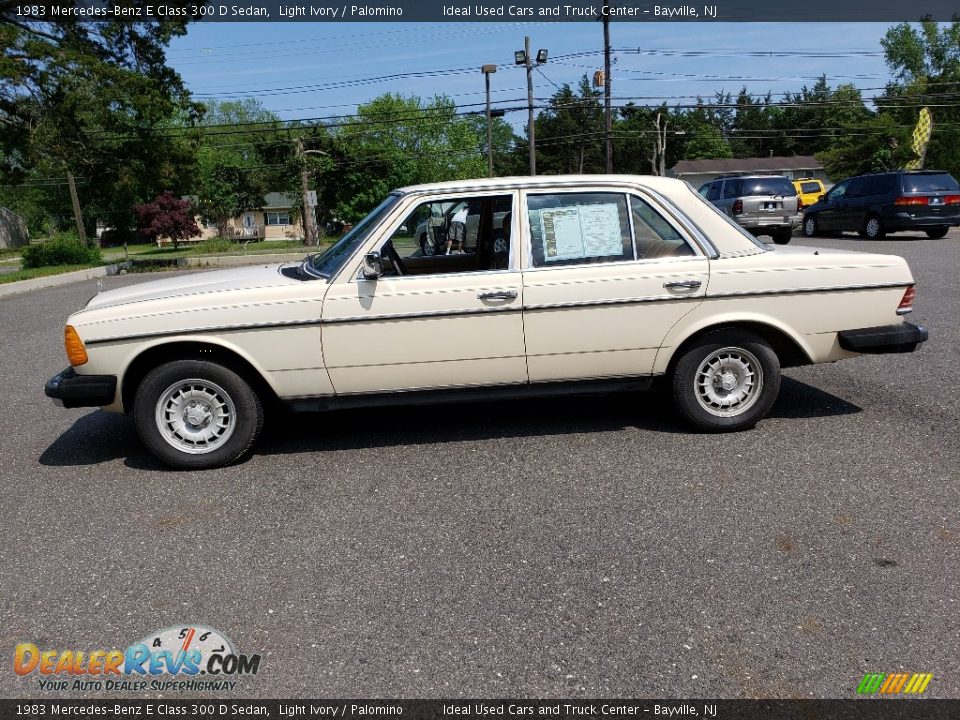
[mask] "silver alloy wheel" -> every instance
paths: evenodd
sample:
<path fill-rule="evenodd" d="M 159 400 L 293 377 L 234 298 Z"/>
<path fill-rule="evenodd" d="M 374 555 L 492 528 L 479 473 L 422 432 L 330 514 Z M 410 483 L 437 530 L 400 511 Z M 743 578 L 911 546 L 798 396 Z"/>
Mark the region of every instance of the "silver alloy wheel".
<path fill-rule="evenodd" d="M 807 236 L 811 237 L 815 234 L 816 230 L 816 221 L 812 217 L 806 219 L 804 225 L 804 231 Z"/>
<path fill-rule="evenodd" d="M 763 387 L 763 373 L 761 363 L 753 354 L 742 348 L 736 347 L 726 347 L 712 353 L 702 361 L 696 372 L 695 380 L 696 398 L 701 407 L 713 416 L 726 418 L 740 415 L 754 405 L 759 398 Z"/>
<path fill-rule="evenodd" d="M 157 427 L 165 441 L 179 451 L 194 455 L 209 453 L 223 446 L 233 433 L 236 425 L 236 413 L 233 399 L 218 385 L 208 380 L 192 378 L 175 382 L 161 394 L 156 406 L 155 416 Z"/>
<path fill-rule="evenodd" d="M 509 252 L 509 246 L 505 238 L 499 237 L 494 240 L 493 250 L 495 254 L 501 254 Z"/>
<path fill-rule="evenodd" d="M 879 218 L 872 217 L 867 221 L 865 230 L 868 238 L 875 238 L 879 235 L 881 226 Z"/>

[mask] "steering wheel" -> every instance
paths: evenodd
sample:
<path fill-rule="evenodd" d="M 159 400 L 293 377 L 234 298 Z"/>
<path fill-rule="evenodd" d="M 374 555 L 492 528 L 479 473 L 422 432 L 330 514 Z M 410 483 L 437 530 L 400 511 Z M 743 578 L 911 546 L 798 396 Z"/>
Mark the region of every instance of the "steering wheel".
<path fill-rule="evenodd" d="M 397 275 L 402 276 L 407 274 L 405 266 L 402 261 L 400 256 L 393 245 L 392 240 L 388 240 L 383 247 L 383 251 L 391 261 L 397 273 Z"/>

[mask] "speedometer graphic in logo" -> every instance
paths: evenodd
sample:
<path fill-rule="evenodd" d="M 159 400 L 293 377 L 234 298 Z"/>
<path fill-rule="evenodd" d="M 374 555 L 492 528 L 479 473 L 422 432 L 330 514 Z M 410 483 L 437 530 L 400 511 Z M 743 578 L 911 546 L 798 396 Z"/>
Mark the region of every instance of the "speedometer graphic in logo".
<path fill-rule="evenodd" d="M 146 636 L 138 643 L 146 646 L 151 654 L 168 653 L 174 657 L 191 657 L 194 665 L 205 668 L 212 656 L 228 657 L 236 655 L 233 644 L 224 634 L 213 628 L 196 624 L 186 625 L 173 626 L 159 630 Z M 203 669 L 200 674 L 206 674 Z"/>

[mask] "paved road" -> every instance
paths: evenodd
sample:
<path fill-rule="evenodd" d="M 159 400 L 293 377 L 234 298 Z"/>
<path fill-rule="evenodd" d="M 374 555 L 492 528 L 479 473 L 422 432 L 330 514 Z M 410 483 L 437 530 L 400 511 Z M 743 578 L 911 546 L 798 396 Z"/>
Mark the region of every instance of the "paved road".
<path fill-rule="evenodd" d="M 0 515 L 0 697 L 39 695 L 35 678 L 16 678 L 9 668 L 15 644 L 29 641 L 49 649 L 123 648 L 156 628 L 201 622 L 224 631 L 241 651 L 265 655 L 259 676 L 244 680 L 236 694 L 248 696 L 563 696 L 850 697 L 864 672 L 913 671 L 934 673 L 928 695 L 960 697 L 960 472 L 958 271 L 960 235 L 943 240 L 895 236 L 887 241 L 818 240 L 816 244 L 893 252 L 909 259 L 920 286 L 914 319 L 930 325 L 932 338 L 918 354 L 858 358 L 833 365 L 789 370 L 773 415 L 751 432 L 723 436 L 691 435 L 657 396 L 571 399 L 289 417 L 274 423 L 250 460 L 237 467 L 200 473 L 166 471 L 138 446 L 130 420 L 96 411 L 56 409 L 42 397 L 42 383 L 65 365 L 60 341 L 63 318 L 95 292 L 93 281 L 0 300 L 4 341 L 0 347 L 7 396 L 0 422 L 4 487 Z M 143 279 L 105 278 L 107 288 Z"/>

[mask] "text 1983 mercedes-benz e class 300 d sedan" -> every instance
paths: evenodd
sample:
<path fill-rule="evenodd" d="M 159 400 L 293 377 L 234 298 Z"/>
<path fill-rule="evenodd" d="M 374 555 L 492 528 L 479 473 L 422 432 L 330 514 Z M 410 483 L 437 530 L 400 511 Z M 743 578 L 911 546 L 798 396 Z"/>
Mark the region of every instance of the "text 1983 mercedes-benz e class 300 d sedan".
<path fill-rule="evenodd" d="M 914 280 L 904 259 L 894 256 L 794 247 L 768 247 L 737 227 L 683 181 L 645 176 L 563 176 L 460 181 L 396 190 L 338 242 L 300 263 L 200 273 L 102 292 L 69 318 L 65 333 L 69 368 L 47 383 L 46 393 L 68 407 L 97 407 L 133 414 L 140 437 L 153 453 L 171 465 L 191 469 L 233 463 L 253 446 L 263 423 L 263 403 L 272 398 L 306 409 L 524 394 L 638 388 L 663 375 L 669 380 L 679 413 L 695 429 L 727 432 L 751 427 L 767 414 L 778 395 L 781 366 L 837 361 L 859 353 L 910 352 L 927 339 L 925 328 L 903 321 L 913 302 Z M 426 231 L 432 252 L 423 251 Z"/>

